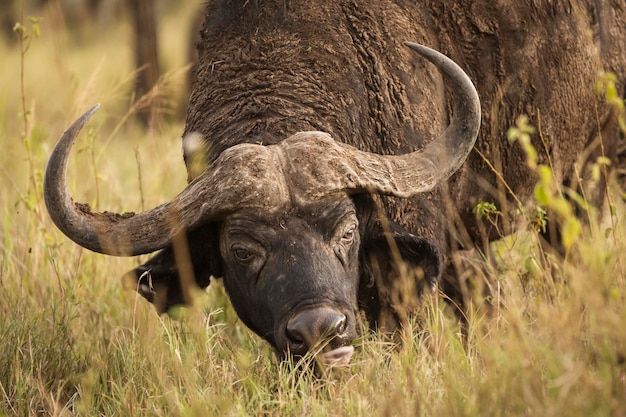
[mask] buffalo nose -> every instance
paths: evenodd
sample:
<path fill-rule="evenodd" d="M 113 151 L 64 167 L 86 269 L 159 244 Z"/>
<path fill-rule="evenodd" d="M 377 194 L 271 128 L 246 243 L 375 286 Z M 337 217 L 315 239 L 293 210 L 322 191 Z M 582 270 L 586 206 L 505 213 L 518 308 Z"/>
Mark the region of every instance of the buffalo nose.
<path fill-rule="evenodd" d="M 334 337 L 339 336 L 346 330 L 347 322 L 346 316 L 338 311 L 328 308 L 318 308 L 314 309 L 310 309 L 300 312 L 288 321 L 286 331 L 290 349 L 293 354 L 303 355 L 313 346 L 320 342 L 333 339 Z"/>

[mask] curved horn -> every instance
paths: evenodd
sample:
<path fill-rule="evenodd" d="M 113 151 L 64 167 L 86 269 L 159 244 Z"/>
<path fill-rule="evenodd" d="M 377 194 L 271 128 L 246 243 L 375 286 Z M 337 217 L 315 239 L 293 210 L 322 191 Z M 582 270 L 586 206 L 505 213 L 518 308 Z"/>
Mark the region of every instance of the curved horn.
<path fill-rule="evenodd" d="M 273 186 L 266 179 L 275 176 L 269 171 L 275 168 L 274 155 L 263 146 L 253 145 L 241 145 L 223 152 L 216 162 L 216 168 L 208 170 L 193 181 L 174 199 L 145 212 L 117 214 L 108 212 L 93 213 L 87 204 L 75 204 L 69 194 L 66 183 L 66 170 L 71 148 L 80 131 L 99 106 L 96 105 L 83 114 L 65 131 L 53 150 L 47 165 L 44 181 L 44 199 L 51 218 L 58 228 L 77 244 L 93 251 L 118 256 L 131 256 L 153 252 L 168 245 L 176 235 L 190 229 L 209 218 L 216 218 L 238 207 L 257 207 L 265 209 L 277 204 L 277 199 L 284 198 L 285 193 L 280 184 Z"/>
<path fill-rule="evenodd" d="M 360 151 L 351 146 L 332 140 L 329 135 L 319 132 L 300 132 L 279 145 L 288 156 L 285 160 L 289 170 L 298 172 L 296 183 L 309 184 L 300 195 L 303 200 L 312 200 L 334 191 L 343 191 L 354 193 L 366 191 L 403 197 L 407 197 L 431 190 L 454 173 L 463 163 L 473 147 L 479 132 L 481 119 L 480 101 L 474 85 L 464 71 L 448 57 L 432 49 L 415 43 L 405 42 L 407 46 L 426 58 L 436 66 L 446 78 L 455 94 L 452 119 L 443 134 L 420 150 L 402 155 L 381 155 Z M 312 164 L 305 160 L 306 155 L 316 155 L 314 166 L 303 172 L 302 166 Z"/>
<path fill-rule="evenodd" d="M 481 112 L 479 96 L 472 82 L 468 76 L 454 61 L 438 51 L 416 43 L 404 42 L 404 44 L 424 57 L 436 66 L 450 84 L 451 90 L 455 92 L 452 119 L 443 134 L 420 150 L 409 154 L 394 156 L 381 156 L 383 166 L 389 166 L 389 180 L 366 185 L 382 193 L 388 193 L 401 197 L 405 197 L 429 191 L 448 178 L 460 168 L 472 149 L 479 133 L 481 121 Z"/>
<path fill-rule="evenodd" d="M 422 55 L 435 65 L 446 78 L 455 93 L 455 99 L 453 109 L 453 117 L 448 127 L 441 136 L 429 144 L 421 151 L 421 155 L 432 163 L 438 172 L 435 176 L 435 181 L 430 188 L 445 180 L 460 168 L 474 146 L 480 129 L 481 119 L 481 110 L 479 96 L 472 82 L 466 73 L 451 59 L 439 52 L 419 44 L 404 41 L 405 45 Z"/>

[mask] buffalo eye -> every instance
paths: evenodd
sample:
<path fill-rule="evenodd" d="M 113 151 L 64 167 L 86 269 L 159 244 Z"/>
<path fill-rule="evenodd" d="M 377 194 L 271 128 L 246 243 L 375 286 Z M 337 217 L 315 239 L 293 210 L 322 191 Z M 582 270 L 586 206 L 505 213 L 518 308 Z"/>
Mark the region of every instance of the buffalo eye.
<path fill-rule="evenodd" d="M 348 261 L 348 250 L 352 245 L 356 238 L 356 227 L 351 227 L 346 229 L 334 248 L 335 253 L 343 265 L 346 266 Z"/>
<path fill-rule="evenodd" d="M 237 261 L 241 262 L 242 263 L 247 263 L 251 261 L 254 257 L 254 255 L 249 249 L 242 245 L 233 245 L 232 248 L 232 252 Z"/>
<path fill-rule="evenodd" d="M 349 244 L 354 240 L 355 236 L 355 230 L 356 229 L 352 228 L 348 230 L 347 230 L 341 238 L 341 242 L 345 244 Z"/>

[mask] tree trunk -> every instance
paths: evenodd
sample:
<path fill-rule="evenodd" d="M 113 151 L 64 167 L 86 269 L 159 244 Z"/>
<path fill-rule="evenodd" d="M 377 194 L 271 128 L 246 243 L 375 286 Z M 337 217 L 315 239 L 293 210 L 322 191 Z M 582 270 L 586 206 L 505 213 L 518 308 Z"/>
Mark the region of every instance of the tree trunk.
<path fill-rule="evenodd" d="M 157 45 L 157 36 L 155 12 L 155 0 L 132 0 L 129 2 L 131 9 L 135 35 L 135 63 L 137 71 L 135 85 L 135 101 L 138 106 L 137 114 L 140 120 L 147 126 L 153 123 L 158 107 L 158 95 L 155 87 L 157 83 L 159 75 L 159 71 Z"/>

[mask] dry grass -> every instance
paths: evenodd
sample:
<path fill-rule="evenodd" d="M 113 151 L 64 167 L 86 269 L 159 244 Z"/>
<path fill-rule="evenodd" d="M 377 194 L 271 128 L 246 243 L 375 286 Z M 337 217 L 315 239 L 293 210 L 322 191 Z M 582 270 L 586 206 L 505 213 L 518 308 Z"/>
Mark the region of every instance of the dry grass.
<path fill-rule="evenodd" d="M 624 261 L 626 242 L 623 207 L 608 224 L 592 223 L 564 260 L 549 256 L 540 249 L 530 231 L 498 243 L 499 272 L 493 278 L 499 303 L 490 316 L 480 309 L 470 312 L 467 343 L 461 341 L 459 326 L 442 303 L 434 298 L 425 300 L 423 327 L 409 329 L 403 348 L 397 352 L 379 335 L 365 333 L 350 368 L 319 379 L 277 363 L 270 348 L 239 323 L 220 286 L 215 284 L 180 321 L 157 316 L 146 302 L 123 290 L 119 278 L 139 260 L 111 258 L 81 250 L 57 231 L 48 218 L 41 197 L 42 172 L 52 145 L 69 122 L 97 101 L 103 106 L 80 139 L 70 165 L 71 192 L 79 200 L 95 203 L 96 208 L 121 211 L 153 206 L 174 196 L 185 184 L 185 172 L 180 153 L 181 121 L 168 117 L 148 135 L 128 120 L 132 74 L 129 27 L 122 22 L 111 27 L 107 36 L 93 36 L 81 44 L 56 23 L 54 14 L 46 14 L 41 25 L 42 33 L 25 56 L 25 99 L 31 116 L 24 130 L 21 105 L 19 49 L 1 44 L 0 93 L 0 210 L 0 416 L 53 415 L 261 415 L 362 416 L 379 415 L 516 416 L 585 416 L 626 415 L 626 281 Z M 175 22 L 190 13 L 191 5 L 169 14 L 162 26 L 166 67 L 171 71 L 162 91 L 173 103 L 182 101 L 185 34 Z"/>

